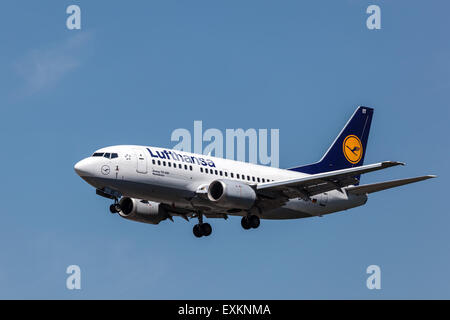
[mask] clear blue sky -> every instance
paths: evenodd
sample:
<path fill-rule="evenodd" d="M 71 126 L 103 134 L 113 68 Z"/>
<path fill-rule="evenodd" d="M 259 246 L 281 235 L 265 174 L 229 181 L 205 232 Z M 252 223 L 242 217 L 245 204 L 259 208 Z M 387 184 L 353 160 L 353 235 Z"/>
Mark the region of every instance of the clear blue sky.
<path fill-rule="evenodd" d="M 0 77 L 2 198 L 0 232 L 0 298 L 106 298 L 193 299 L 235 298 L 239 299 L 358 298 L 450 298 L 450 217 L 447 203 L 449 174 L 450 28 L 449 1 L 24 1 L 3 1 L 0 13 Z M 408 165 L 363 176 L 363 183 L 434 173 L 440 178 L 372 195 L 366 206 L 321 218 L 286 221 L 263 221 L 259 230 L 245 233 L 238 218 L 211 221 L 214 231 L 212 237 L 197 239 L 192 235 L 192 224 L 180 219 L 155 226 L 126 221 L 108 213 L 108 200 L 101 198 L 73 172 L 74 163 L 104 145 L 137 144 L 171 147 L 170 134 L 175 128 L 192 128 L 194 120 L 202 120 L 205 128 L 280 128 L 280 167 L 286 167 L 313 162 L 321 156 L 358 104 L 376 108 L 365 163 L 387 160 L 405 161 Z M 371 4 L 381 5 L 383 29 L 370 32 L 366 27 L 366 8 Z M 82 273 L 82 291 L 68 291 L 65 286 L 67 265 L 80 265 Z M 66 7 L 74 3 L 82 8 L 82 31 L 66 30 Z M 366 268 L 375 263 L 382 269 L 382 290 L 366 289 Z"/>

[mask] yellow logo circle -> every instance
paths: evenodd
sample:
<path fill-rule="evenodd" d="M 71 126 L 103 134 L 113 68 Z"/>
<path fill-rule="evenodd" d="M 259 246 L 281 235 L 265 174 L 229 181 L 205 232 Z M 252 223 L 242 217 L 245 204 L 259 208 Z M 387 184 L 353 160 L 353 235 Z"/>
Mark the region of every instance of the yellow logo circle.
<path fill-rule="evenodd" d="M 362 144 L 360 140 L 357 136 L 353 135 L 349 135 L 344 139 L 343 146 L 343 152 L 346 158 L 350 163 L 355 164 L 359 162 L 361 160 L 363 152 Z"/>

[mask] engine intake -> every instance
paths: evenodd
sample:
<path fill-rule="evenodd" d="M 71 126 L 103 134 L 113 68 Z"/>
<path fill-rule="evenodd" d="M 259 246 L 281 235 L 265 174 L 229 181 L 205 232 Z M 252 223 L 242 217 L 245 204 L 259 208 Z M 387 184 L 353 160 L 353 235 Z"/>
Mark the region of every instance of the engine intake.
<path fill-rule="evenodd" d="M 257 197 L 254 189 L 247 184 L 231 180 L 215 180 L 209 185 L 208 192 L 208 199 L 216 205 L 220 207 L 231 209 L 240 209 L 247 210 L 253 207 Z"/>
<path fill-rule="evenodd" d="M 168 217 L 168 213 L 161 207 L 159 203 L 143 200 L 125 197 L 120 200 L 120 216 L 126 219 L 141 222 L 153 224 L 157 224 Z"/>

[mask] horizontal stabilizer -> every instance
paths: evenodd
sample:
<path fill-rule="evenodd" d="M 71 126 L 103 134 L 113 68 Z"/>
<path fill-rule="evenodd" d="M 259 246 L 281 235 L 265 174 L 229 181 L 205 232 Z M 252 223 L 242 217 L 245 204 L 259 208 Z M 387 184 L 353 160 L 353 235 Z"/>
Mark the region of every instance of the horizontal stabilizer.
<path fill-rule="evenodd" d="M 367 194 L 384 190 L 391 188 L 398 187 L 404 185 L 421 181 L 437 177 L 433 175 L 427 175 L 423 176 L 411 178 L 396 180 L 389 181 L 378 183 L 349 187 L 345 189 L 348 193 L 357 194 L 357 195 L 362 194 Z"/>

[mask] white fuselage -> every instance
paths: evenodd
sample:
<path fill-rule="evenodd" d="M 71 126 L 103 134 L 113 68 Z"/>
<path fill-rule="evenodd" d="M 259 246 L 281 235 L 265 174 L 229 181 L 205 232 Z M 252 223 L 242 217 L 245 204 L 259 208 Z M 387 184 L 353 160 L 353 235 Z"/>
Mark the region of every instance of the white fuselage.
<path fill-rule="evenodd" d="M 293 179 L 308 176 L 307 174 L 294 171 L 201 155 L 180 151 L 161 148 L 126 145 L 102 148 L 94 153 L 107 155 L 87 157 L 76 164 L 75 169 L 80 176 L 95 188 L 118 193 L 123 196 L 168 204 L 176 208 L 194 210 L 202 204 L 197 202 L 193 198 L 213 181 L 219 179 L 239 181 L 246 184 L 253 185 L 266 182 Z M 345 189 L 341 191 L 335 190 L 314 196 L 311 200 L 291 199 L 282 207 L 261 212 L 259 216 L 264 219 L 292 219 L 323 215 L 359 206 L 365 204 L 367 200 L 366 194 L 358 196 L 345 193 Z M 244 215 L 246 212 L 238 212 L 234 215 Z"/>

